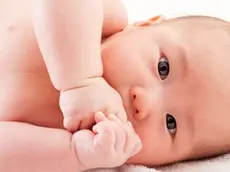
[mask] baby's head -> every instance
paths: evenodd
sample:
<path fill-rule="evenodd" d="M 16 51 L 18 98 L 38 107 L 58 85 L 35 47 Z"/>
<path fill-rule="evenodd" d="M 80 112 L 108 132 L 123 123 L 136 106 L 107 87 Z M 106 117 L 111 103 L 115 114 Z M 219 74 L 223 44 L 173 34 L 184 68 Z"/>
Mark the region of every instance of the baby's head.
<path fill-rule="evenodd" d="M 143 148 L 140 153 L 129 160 L 128 163 L 148 165 L 157 165 L 189 159 L 198 158 L 220 154 L 230 150 L 230 37 L 230 24 L 221 20 L 207 17 L 183 17 L 162 22 L 151 26 L 143 27 L 139 27 L 127 29 L 113 36 L 105 41 L 102 49 L 104 68 L 104 76 L 107 80 L 121 95 L 129 119 L 132 123 L 136 131 L 143 141 Z"/>

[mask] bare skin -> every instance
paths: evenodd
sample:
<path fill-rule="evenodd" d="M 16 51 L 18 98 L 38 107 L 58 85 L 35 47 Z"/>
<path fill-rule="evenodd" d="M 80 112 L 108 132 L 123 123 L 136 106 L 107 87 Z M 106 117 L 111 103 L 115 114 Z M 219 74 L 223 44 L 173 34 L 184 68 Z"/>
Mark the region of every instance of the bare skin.
<path fill-rule="evenodd" d="M 150 27 L 134 28 L 128 29 L 110 38 L 104 42 L 102 51 L 103 55 L 104 76 L 111 86 L 117 90 L 122 97 L 128 118 L 143 141 L 143 148 L 139 154 L 130 159 L 128 163 L 147 165 L 158 165 L 183 160 L 223 153 L 230 149 L 229 118 L 230 104 L 228 96 L 230 92 L 230 83 L 227 79 L 230 72 L 229 63 L 229 24 L 215 19 L 200 17 L 171 20 Z M 0 74 L 1 78 L 0 91 L 0 102 L 2 106 L 0 113 L 1 121 L 21 121 L 41 126 L 56 128 L 62 128 L 62 116 L 58 104 L 59 94 L 52 85 L 34 37 L 26 10 L 20 11 L 7 3 L 16 14 L 12 16 L 9 11 L 0 10 L 3 16 L 9 16 L 10 20 L 2 17 L 0 52 Z M 157 68 L 159 61 L 167 61 L 170 66 L 169 74 L 161 77 Z M 172 118 L 166 123 L 166 114 L 170 114 Z"/>
<path fill-rule="evenodd" d="M 0 43 L 1 48 L 0 57 L 0 76 L 1 80 L 0 93 L 0 103 L 2 107 L 0 111 L 0 119 L 4 121 L 21 121 L 41 126 L 45 126 L 55 128 L 63 128 L 63 117 L 58 104 L 59 98 L 59 91 L 56 90 L 52 84 L 36 41 L 32 27 L 31 4 L 32 1 L 26 0 L 17 5 L 13 0 L 2 1 L 0 7 L 0 22 L 1 20 L 0 34 L 1 38 Z M 104 9 L 104 18 L 102 38 L 106 37 L 123 29 L 127 24 L 127 17 L 126 12 L 120 1 L 103 1 Z M 36 96 L 36 101 L 33 100 Z M 16 89 L 18 88 L 24 88 L 22 89 Z M 40 107 L 38 111 L 37 107 Z"/>

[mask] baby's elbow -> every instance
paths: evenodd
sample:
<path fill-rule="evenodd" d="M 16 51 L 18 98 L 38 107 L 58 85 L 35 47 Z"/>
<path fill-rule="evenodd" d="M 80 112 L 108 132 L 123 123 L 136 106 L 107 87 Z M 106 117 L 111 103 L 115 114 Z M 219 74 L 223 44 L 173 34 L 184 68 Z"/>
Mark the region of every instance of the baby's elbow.
<path fill-rule="evenodd" d="M 103 36 L 104 38 L 112 35 L 124 29 L 128 24 L 128 14 L 126 9 L 122 2 L 119 0 L 113 1 L 115 0 L 107 0 L 105 1 L 104 2 L 104 15 L 103 32 Z"/>
<path fill-rule="evenodd" d="M 118 18 L 116 19 L 114 19 L 109 22 L 105 23 L 103 27 L 103 38 L 109 37 L 110 36 L 116 33 L 121 31 L 126 27 L 128 22 L 127 23 L 126 19 Z"/>

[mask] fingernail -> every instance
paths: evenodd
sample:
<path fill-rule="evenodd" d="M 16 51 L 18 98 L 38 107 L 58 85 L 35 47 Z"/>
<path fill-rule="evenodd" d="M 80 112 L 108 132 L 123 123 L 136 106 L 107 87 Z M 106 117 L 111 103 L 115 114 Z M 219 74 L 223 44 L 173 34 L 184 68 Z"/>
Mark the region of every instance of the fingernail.
<path fill-rule="evenodd" d="M 99 133 L 97 131 L 97 127 L 95 126 L 94 125 L 92 129 L 95 134 Z"/>

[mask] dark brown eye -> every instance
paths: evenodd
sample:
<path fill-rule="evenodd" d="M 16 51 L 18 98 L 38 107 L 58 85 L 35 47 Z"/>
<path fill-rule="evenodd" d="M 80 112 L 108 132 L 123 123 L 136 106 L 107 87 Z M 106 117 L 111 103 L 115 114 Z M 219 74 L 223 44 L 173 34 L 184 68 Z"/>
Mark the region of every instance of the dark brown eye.
<path fill-rule="evenodd" d="M 159 75 L 162 80 L 166 79 L 169 73 L 170 69 L 170 67 L 168 61 L 166 57 L 161 57 L 158 63 L 158 71 Z"/>
<path fill-rule="evenodd" d="M 171 115 L 170 114 L 166 114 L 166 125 L 169 132 L 169 133 L 174 135 L 175 134 L 177 130 L 177 126 L 176 119 Z"/>

